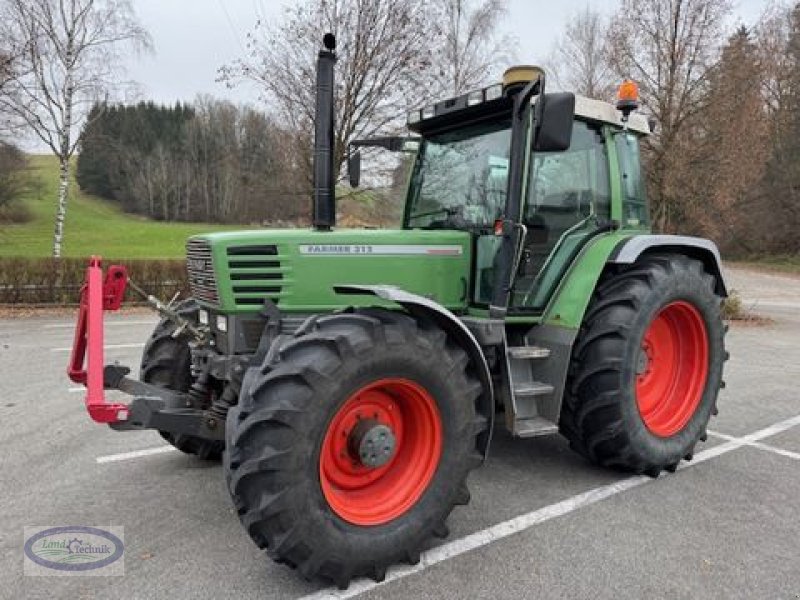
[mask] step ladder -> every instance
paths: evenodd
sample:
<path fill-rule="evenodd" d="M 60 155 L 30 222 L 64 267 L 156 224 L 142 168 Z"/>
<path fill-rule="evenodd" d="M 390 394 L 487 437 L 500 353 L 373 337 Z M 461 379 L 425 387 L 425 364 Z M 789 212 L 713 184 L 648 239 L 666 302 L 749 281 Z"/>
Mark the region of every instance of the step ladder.
<path fill-rule="evenodd" d="M 509 427 L 514 436 L 525 438 L 553 434 L 559 431 L 556 423 L 542 415 L 541 407 L 552 402 L 552 397 L 555 391 L 553 385 L 535 380 L 534 373 L 534 363 L 546 360 L 550 357 L 550 349 L 533 345 L 506 346 L 506 363 L 511 407 L 505 411 Z"/>

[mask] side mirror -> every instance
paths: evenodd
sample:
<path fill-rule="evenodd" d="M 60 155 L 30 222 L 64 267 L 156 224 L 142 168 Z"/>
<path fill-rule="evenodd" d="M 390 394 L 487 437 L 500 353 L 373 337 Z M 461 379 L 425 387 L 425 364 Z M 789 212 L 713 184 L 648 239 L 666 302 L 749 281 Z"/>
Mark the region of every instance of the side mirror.
<path fill-rule="evenodd" d="M 360 186 L 361 164 L 361 153 L 358 151 L 354 151 L 349 154 L 347 162 L 347 167 L 349 184 L 351 188 L 356 188 Z"/>
<path fill-rule="evenodd" d="M 573 93 L 556 93 L 544 94 L 544 98 L 538 99 L 544 103 L 542 109 L 542 118 L 536 140 L 535 150 L 541 152 L 557 152 L 569 149 L 571 141 L 575 107 L 575 97 Z"/>

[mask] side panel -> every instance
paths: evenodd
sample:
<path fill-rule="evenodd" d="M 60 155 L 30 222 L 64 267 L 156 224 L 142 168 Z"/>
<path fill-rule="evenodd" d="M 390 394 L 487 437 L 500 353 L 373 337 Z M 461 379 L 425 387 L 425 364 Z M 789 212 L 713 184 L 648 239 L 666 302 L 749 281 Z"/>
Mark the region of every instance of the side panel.
<path fill-rule="evenodd" d="M 542 322 L 548 325 L 578 330 L 599 278 L 612 253 L 619 243 L 629 237 L 630 233 L 620 232 L 614 232 L 597 237 L 588 243 L 579 254 L 565 275 L 544 312 Z"/>

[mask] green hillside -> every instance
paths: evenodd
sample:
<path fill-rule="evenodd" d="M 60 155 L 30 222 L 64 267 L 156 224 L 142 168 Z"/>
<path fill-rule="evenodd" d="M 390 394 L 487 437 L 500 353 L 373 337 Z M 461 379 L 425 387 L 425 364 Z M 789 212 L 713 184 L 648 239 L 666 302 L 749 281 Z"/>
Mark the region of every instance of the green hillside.
<path fill-rule="evenodd" d="M 73 179 L 66 218 L 64 257 L 80 257 L 96 254 L 113 258 L 183 258 L 186 237 L 197 233 L 236 228 L 230 225 L 213 225 L 198 223 L 164 223 L 125 213 L 110 203 L 85 194 L 79 190 Z M 29 157 L 33 184 L 23 199 L 34 218 L 25 224 L 0 224 L 0 257 L 18 256 L 33 257 L 51 256 L 58 173 L 57 160 L 52 156 L 37 155 Z"/>

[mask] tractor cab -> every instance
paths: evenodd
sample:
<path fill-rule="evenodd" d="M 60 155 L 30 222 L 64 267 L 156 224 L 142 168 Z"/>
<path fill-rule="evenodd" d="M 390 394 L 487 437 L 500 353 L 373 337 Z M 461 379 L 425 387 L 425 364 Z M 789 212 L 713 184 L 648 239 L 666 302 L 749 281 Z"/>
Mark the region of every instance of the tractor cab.
<path fill-rule="evenodd" d="M 544 73 L 532 67 L 516 67 L 506 71 L 504 82 L 414 111 L 408 114 L 408 128 L 419 138 L 383 138 L 377 143 L 358 141 L 355 146 L 379 145 L 389 149 L 415 152 L 407 191 L 402 227 L 407 230 L 459 230 L 471 233 L 474 271 L 471 278 L 470 305 L 478 308 L 491 306 L 498 287 L 510 287 L 507 312 L 520 315 L 541 313 L 570 265 L 587 242 L 599 234 L 618 229 L 643 230 L 650 227 L 639 157 L 639 138 L 650 133 L 646 118 L 625 111 L 632 99 L 618 106 L 569 94 L 544 94 Z M 502 251 L 506 237 L 511 237 L 511 276 L 503 276 Z M 357 182 L 360 156 L 351 152 L 351 182 Z M 513 100 L 526 85 L 533 94 L 525 98 L 526 107 Z M 523 143 L 514 140 L 515 124 Z"/>

